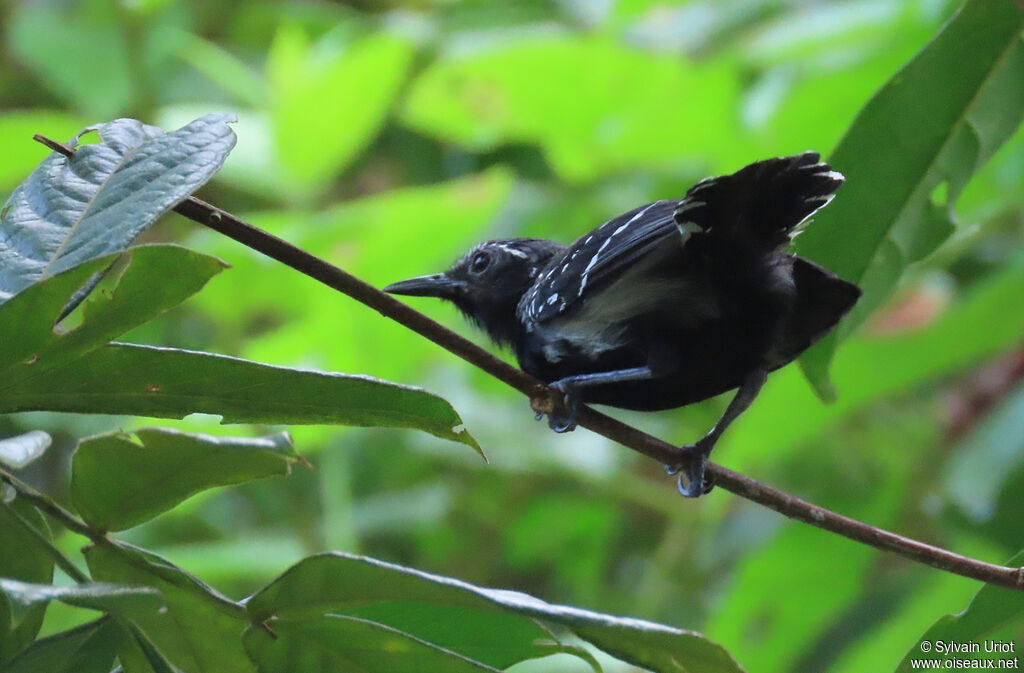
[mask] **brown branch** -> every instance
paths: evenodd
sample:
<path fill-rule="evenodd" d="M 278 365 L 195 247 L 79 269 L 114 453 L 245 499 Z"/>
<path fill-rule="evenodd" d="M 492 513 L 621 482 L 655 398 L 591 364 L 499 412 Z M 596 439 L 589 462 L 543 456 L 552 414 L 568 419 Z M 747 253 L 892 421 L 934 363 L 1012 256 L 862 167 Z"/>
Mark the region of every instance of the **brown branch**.
<path fill-rule="evenodd" d="M 217 231 L 345 294 L 419 334 L 504 382 L 529 397 L 535 410 L 548 411 L 561 398 L 540 381 L 501 360 L 480 347 L 385 293 L 331 264 L 218 208 L 193 197 L 189 197 L 174 207 L 175 212 Z M 1024 591 L 1024 569 L 987 563 L 881 529 L 823 508 L 713 463 L 708 463 L 707 469 L 714 477 L 717 486 L 789 517 L 936 568 L 1007 588 Z M 664 464 L 676 464 L 687 459 L 679 448 L 585 406 L 581 406 L 577 420 L 579 425 Z M 37 140 L 66 156 L 74 156 L 70 148 L 37 135 Z"/>

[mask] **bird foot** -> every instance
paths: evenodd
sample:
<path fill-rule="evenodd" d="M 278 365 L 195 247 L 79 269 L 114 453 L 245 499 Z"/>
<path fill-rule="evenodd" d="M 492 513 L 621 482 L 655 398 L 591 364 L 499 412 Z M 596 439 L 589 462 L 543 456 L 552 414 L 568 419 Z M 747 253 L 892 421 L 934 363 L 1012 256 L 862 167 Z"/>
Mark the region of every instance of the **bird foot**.
<path fill-rule="evenodd" d="M 685 454 L 690 455 L 689 468 L 684 470 L 682 462 L 665 466 L 666 472 L 670 475 L 678 475 L 677 487 L 681 495 L 688 498 L 695 498 L 710 492 L 714 485 L 714 477 L 706 472 L 706 461 L 714 445 L 701 439 L 694 444 L 685 445 L 679 448 Z"/>
<path fill-rule="evenodd" d="M 563 380 L 549 384 L 551 388 L 562 395 L 561 405 L 567 412 L 566 416 L 559 415 L 555 410 L 558 405 L 557 400 L 542 411 L 535 404 L 536 420 L 541 420 L 544 415 L 548 415 L 548 424 L 550 429 L 557 433 L 572 432 L 577 426 L 576 419 L 579 411 L 580 401 L 576 388 Z"/>

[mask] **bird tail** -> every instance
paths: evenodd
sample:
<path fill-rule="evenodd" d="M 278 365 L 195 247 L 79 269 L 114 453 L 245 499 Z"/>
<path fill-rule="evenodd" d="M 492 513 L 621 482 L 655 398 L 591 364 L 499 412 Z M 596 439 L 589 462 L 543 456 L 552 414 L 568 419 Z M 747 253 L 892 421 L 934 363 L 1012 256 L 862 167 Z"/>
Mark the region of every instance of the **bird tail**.
<path fill-rule="evenodd" d="M 728 238 L 738 237 L 772 246 L 786 245 L 812 214 L 829 203 L 845 177 L 821 160 L 818 153 L 809 151 L 801 154 L 764 160 L 749 165 L 730 175 L 706 178 L 690 189 L 675 211 L 675 219 L 681 230 L 693 233 L 707 232 Z"/>
<path fill-rule="evenodd" d="M 839 321 L 855 304 L 861 295 L 861 290 L 854 284 L 840 278 L 835 274 L 809 260 L 792 254 L 792 275 L 796 291 L 795 303 L 783 330 L 783 336 L 777 346 L 777 351 L 770 356 L 776 367 L 790 361 L 833 329 Z"/>

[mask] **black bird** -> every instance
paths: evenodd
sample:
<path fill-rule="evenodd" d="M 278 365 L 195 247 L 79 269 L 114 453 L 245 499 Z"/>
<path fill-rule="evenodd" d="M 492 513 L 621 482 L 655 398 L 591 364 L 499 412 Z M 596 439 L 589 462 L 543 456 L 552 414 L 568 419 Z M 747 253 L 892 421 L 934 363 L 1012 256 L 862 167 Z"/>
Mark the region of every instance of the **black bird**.
<path fill-rule="evenodd" d="M 682 448 L 693 458 L 685 487 L 680 473 L 680 491 L 691 498 L 708 491 L 703 464 L 725 428 L 753 402 L 770 372 L 790 362 L 835 326 L 861 295 L 859 288 L 812 262 L 787 251 L 790 241 L 813 213 L 829 203 L 845 178 L 812 152 L 756 162 L 730 175 L 701 180 L 680 199 L 659 200 L 615 217 L 567 247 L 549 240 L 524 238 L 496 240 L 477 245 L 443 273 L 409 279 L 385 287 L 389 293 L 449 299 L 498 344 L 512 346 L 522 369 L 564 393 L 568 418 L 548 417 L 555 432 L 571 431 L 580 401 L 637 410 L 659 410 L 683 406 L 738 388 L 724 415 L 704 438 Z"/>

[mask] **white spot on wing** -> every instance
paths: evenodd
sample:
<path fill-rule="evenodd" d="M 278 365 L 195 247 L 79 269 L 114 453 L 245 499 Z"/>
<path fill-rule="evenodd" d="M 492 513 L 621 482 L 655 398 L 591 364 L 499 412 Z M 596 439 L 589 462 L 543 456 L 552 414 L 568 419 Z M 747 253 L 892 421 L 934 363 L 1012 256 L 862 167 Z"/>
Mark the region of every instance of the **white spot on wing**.
<path fill-rule="evenodd" d="M 692 209 L 706 205 L 703 201 L 687 199 L 676 208 L 674 215 L 678 216 Z"/>
<path fill-rule="evenodd" d="M 624 224 L 619 227 L 613 232 L 612 236 L 613 236 L 619 233 L 635 221 L 644 215 L 648 210 L 659 202 L 654 202 L 645 207 L 639 211 L 629 220 Z"/>

